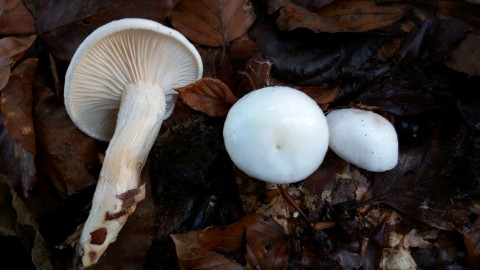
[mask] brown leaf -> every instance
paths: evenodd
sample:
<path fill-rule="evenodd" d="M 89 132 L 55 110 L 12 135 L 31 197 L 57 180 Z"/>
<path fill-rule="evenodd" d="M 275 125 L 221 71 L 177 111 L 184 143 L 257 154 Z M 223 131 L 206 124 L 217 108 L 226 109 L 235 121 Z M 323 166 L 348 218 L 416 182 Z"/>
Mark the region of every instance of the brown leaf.
<path fill-rule="evenodd" d="M 241 257 L 245 257 L 248 269 L 285 269 L 287 261 L 287 254 L 286 256 L 287 244 L 283 228 L 273 220 L 262 215 L 255 214 L 251 214 L 226 227 L 213 227 L 202 232 L 190 232 L 186 234 L 171 235 L 175 243 L 181 269 L 218 269 L 244 269 L 242 265 L 236 261 L 244 261 Z"/>
<path fill-rule="evenodd" d="M 457 47 L 453 50 L 451 54 L 444 62 L 452 69 L 459 72 L 465 73 L 472 76 L 480 76 L 480 64 L 478 60 L 480 57 L 480 53 L 478 49 L 480 46 L 480 34 L 469 33 L 464 40 L 459 43 Z"/>
<path fill-rule="evenodd" d="M 217 0 L 183 0 L 173 10 L 169 16 L 174 27 L 190 39 L 203 45 L 215 47 L 227 45 L 229 42 L 243 35 L 255 21 L 255 15 L 252 7 L 250 1 L 246 0 L 239 1 Z"/>
<path fill-rule="evenodd" d="M 375 1 L 365 0 L 361 1 L 351 0 L 338 0 L 314 12 L 312 12 L 305 8 L 290 3 L 280 10 L 280 14 L 277 20 L 280 29 L 285 30 L 292 30 L 298 28 L 307 28 L 317 32 L 347 32 L 351 31 L 358 32 L 364 32 L 384 27 L 392 24 L 403 18 L 406 8 L 401 5 L 377 5 Z"/>
<path fill-rule="evenodd" d="M 183 102 L 184 102 L 192 108 L 213 117 L 218 117 L 225 116 L 228 112 L 231 106 L 235 103 L 237 99 L 226 84 L 217 79 L 211 78 L 204 78 L 184 88 L 177 89 Z"/>
<path fill-rule="evenodd" d="M 53 54 L 60 58 L 69 60 L 81 42 L 85 39 L 87 35 L 100 26 L 113 20 L 130 17 L 135 18 L 144 18 L 159 21 L 164 19 L 173 6 L 172 0 L 141 0 L 137 1 L 123 0 L 87 1 L 78 0 L 66 1 L 47 0 L 45 1 L 40 1 L 37 10 L 37 32 L 42 40 L 47 44 Z"/>
<path fill-rule="evenodd" d="M 406 6 L 402 5 L 396 5 L 392 4 L 386 5 L 378 5 L 376 1 L 366 0 L 339 0 L 328 5 L 316 12 L 316 14 L 330 24 L 352 31 L 363 32 L 381 28 L 392 24 L 402 19 L 406 10 Z"/>
<path fill-rule="evenodd" d="M 174 242 L 180 269 L 229 269 L 237 270 L 245 269 L 239 264 L 234 261 L 212 251 L 205 249 L 200 246 L 200 241 L 199 237 L 201 233 L 200 231 L 192 231 L 185 234 L 178 234 L 170 235 Z"/>
<path fill-rule="evenodd" d="M 10 80 L 7 85 L 0 94 L 0 110 L 4 117 L 3 122 L 4 130 L 3 143 L 10 141 L 9 146 L 4 145 L 6 151 L 2 153 L 0 164 L 5 165 L 10 164 L 13 166 L 5 166 L 6 172 L 16 189 L 21 189 L 24 196 L 28 196 L 28 192 L 32 187 L 35 181 L 36 175 L 34 160 L 36 151 L 35 142 L 34 126 L 32 118 L 32 87 L 33 79 L 37 65 L 37 59 L 30 58 L 19 64 L 13 72 Z"/>
<path fill-rule="evenodd" d="M 15 0 L 13 1 L 6 1 L 0 8 L 0 35 L 12 35 L 31 34 L 35 33 L 35 23 L 32 15 L 25 6 L 20 0 Z"/>
<path fill-rule="evenodd" d="M 34 34 L 30 36 L 16 37 L 7 37 L 0 39 L 0 93 L 7 84 L 10 76 L 10 71 L 12 67 L 24 53 L 33 43 L 36 37 Z"/>
<path fill-rule="evenodd" d="M 466 248 L 467 248 L 468 254 L 468 258 L 471 266 L 479 266 L 480 264 L 480 219 L 476 218 L 478 219 L 471 225 L 467 227 L 463 228 L 462 232 Z"/>
<path fill-rule="evenodd" d="M 95 183 L 95 177 L 90 173 L 90 169 L 94 172 L 99 165 L 98 156 L 102 151 L 99 143 L 79 130 L 70 119 L 66 111 L 62 101 L 57 98 L 49 88 L 45 87 L 41 87 L 36 90 L 35 104 L 36 126 L 37 139 L 38 143 L 39 167 L 50 179 L 57 191 L 59 196 L 64 198 L 78 191 Z"/>

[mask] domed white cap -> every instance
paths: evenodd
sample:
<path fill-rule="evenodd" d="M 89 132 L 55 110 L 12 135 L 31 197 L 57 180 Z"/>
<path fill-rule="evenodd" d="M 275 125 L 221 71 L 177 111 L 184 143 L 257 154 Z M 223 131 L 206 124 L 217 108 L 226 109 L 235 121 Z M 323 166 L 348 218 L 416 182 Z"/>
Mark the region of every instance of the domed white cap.
<path fill-rule="evenodd" d="M 165 117 L 169 116 L 173 110 L 177 95 L 173 89 L 188 85 L 201 77 L 203 70 L 201 59 L 196 49 L 183 35 L 172 29 L 150 20 L 129 18 L 111 22 L 102 26 L 89 35 L 79 47 L 73 57 L 66 74 L 64 94 L 66 109 L 74 123 L 84 132 L 90 136 L 105 141 L 110 140 L 115 130 L 117 116 L 122 94 L 128 84 L 144 83 L 163 90 L 166 97 L 167 105 Z"/>
<path fill-rule="evenodd" d="M 235 165 L 249 176 L 271 183 L 291 183 L 305 179 L 319 167 L 323 160 L 328 148 L 328 127 L 324 114 L 317 104 L 312 99 L 302 92 L 289 87 L 276 86 L 263 88 L 249 93 L 236 102 L 227 115 L 223 133 L 226 149 Z"/>
<path fill-rule="evenodd" d="M 326 116 L 330 133 L 330 139 L 329 146 L 337 155 L 346 161 L 366 170 L 374 172 L 380 172 L 389 170 L 395 167 L 398 161 L 398 140 L 396 131 L 392 124 L 385 118 L 375 113 L 370 111 L 349 108 L 345 109 L 334 110 Z"/>

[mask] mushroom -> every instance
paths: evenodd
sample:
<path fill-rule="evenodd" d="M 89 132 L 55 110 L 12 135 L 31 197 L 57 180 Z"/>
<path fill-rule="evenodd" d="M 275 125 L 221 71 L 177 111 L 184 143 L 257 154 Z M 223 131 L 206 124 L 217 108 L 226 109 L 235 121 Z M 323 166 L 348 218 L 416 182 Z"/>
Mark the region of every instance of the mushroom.
<path fill-rule="evenodd" d="M 380 172 L 389 170 L 395 167 L 398 161 L 398 140 L 396 131 L 392 124 L 386 119 L 378 114 L 370 111 L 350 108 L 333 110 L 326 116 L 330 133 L 329 146 L 338 156 L 360 168 L 374 172 Z"/>
<path fill-rule="evenodd" d="M 316 170 L 322 162 L 328 149 L 328 127 L 324 114 L 315 101 L 299 90 L 283 86 L 275 86 L 261 89 L 251 92 L 239 99 L 231 108 L 226 119 L 223 132 L 225 147 L 234 164 L 241 170 L 251 177 L 270 183 L 279 184 L 296 182 L 304 179 Z"/>
<path fill-rule="evenodd" d="M 140 186 L 140 174 L 163 121 L 172 113 L 177 94 L 173 89 L 190 84 L 201 77 L 203 68 L 200 56 L 193 45 L 177 31 L 150 20 L 129 18 L 111 22 L 97 29 L 86 38 L 76 51 L 66 73 L 64 95 L 67 112 L 78 128 L 90 136 L 103 141 L 110 141 L 106 153 L 93 199 L 89 217 L 85 223 L 78 244 L 78 254 L 84 267 L 95 264 L 111 242 L 115 241 L 118 234 L 129 216 L 136 209 L 136 204 L 145 197 L 144 185 Z"/>

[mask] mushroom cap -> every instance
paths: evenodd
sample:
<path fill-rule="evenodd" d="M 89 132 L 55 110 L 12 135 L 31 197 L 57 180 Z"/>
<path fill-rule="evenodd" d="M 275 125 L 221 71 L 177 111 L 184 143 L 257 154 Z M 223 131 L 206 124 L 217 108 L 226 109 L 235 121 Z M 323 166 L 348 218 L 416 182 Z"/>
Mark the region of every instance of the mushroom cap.
<path fill-rule="evenodd" d="M 305 179 L 319 167 L 323 160 L 328 149 L 328 126 L 323 112 L 315 101 L 302 92 L 289 87 L 276 86 L 265 88 L 251 92 L 237 101 L 230 110 L 227 116 L 223 132 L 226 149 L 234 164 L 241 170 L 251 177 L 271 183 L 291 183 Z"/>
<path fill-rule="evenodd" d="M 146 84 L 164 91 L 167 103 L 165 119 L 172 113 L 177 94 L 173 89 L 185 86 L 197 80 L 202 76 L 203 68 L 201 58 L 194 46 L 180 33 L 172 29 L 150 20 L 133 18 L 127 18 L 108 23 L 100 27 L 90 34 L 79 46 L 72 59 L 66 74 L 64 93 L 66 109 L 74 123 L 84 132 L 90 136 L 103 141 L 109 141 L 113 135 L 122 94 L 127 85 L 141 83 Z"/>
<path fill-rule="evenodd" d="M 388 120 L 376 113 L 370 111 L 348 108 L 335 110 L 329 113 L 326 118 L 328 123 L 330 134 L 329 146 L 337 155 L 346 161 L 366 170 L 374 172 L 380 172 L 389 170 L 395 167 L 398 161 L 398 139 L 396 131 L 392 124 Z"/>

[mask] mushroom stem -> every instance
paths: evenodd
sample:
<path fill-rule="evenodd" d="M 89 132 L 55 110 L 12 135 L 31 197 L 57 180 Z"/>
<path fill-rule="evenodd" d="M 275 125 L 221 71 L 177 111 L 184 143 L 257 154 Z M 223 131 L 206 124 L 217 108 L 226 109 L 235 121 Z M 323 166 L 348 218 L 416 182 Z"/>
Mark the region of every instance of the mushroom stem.
<path fill-rule="evenodd" d="M 144 186 L 140 186 L 140 174 L 161 127 L 166 107 L 166 101 L 164 93 L 159 87 L 145 83 L 128 84 L 122 96 L 115 132 L 108 147 L 93 199 L 90 214 L 84 226 L 79 242 L 83 266 L 87 267 L 96 263 L 111 242 L 115 241 L 118 234 L 129 216 L 135 209 L 137 203 L 145 198 L 145 191 Z"/>

